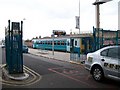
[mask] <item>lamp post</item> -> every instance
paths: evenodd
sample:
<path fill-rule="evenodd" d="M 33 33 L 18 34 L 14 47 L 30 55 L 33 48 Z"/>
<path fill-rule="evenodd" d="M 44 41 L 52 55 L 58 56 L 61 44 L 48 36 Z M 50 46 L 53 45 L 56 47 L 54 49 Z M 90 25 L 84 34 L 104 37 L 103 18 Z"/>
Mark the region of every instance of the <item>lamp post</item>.
<path fill-rule="evenodd" d="M 27 18 L 23 18 L 23 22 L 25 23 L 26 19 Z M 24 28 L 23 28 L 25 31 L 25 25 L 24 23 Z M 24 40 L 23 43 L 24 45 Z"/>
<path fill-rule="evenodd" d="M 107 3 L 105 2 L 113 1 L 111 0 L 100 0 L 102 1 L 97 0 L 92 4 L 96 6 L 96 28 L 100 28 L 100 12 L 99 5 L 102 4 Z"/>

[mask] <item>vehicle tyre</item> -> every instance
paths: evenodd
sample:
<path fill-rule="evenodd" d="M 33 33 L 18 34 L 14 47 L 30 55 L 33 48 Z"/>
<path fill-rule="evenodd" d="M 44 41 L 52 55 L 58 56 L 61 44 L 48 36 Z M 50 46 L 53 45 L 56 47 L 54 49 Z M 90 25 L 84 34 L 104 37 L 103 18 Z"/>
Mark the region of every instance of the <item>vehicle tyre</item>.
<path fill-rule="evenodd" d="M 92 77 L 97 81 L 102 81 L 104 77 L 103 71 L 101 67 L 99 66 L 95 66 L 92 70 Z"/>

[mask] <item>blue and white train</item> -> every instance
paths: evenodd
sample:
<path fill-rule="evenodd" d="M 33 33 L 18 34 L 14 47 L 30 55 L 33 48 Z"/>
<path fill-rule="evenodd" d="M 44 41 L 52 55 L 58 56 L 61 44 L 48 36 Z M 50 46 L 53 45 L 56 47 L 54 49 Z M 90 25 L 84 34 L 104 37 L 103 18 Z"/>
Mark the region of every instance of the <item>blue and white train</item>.
<path fill-rule="evenodd" d="M 53 46 L 54 45 L 54 50 L 58 51 L 71 52 L 71 51 L 73 52 L 77 52 L 81 53 L 79 52 L 86 53 L 89 51 L 90 51 L 90 43 L 91 37 L 89 36 L 85 36 L 81 35 L 83 36 L 73 36 L 69 37 L 71 36 L 56 37 L 54 39 L 52 38 L 46 38 L 34 39 L 32 40 L 33 44 L 32 47 L 37 49 L 52 50 Z M 54 44 L 53 43 L 54 40 Z"/>
<path fill-rule="evenodd" d="M 59 51 L 70 51 L 70 39 L 66 38 L 54 38 L 54 40 L 51 38 L 42 38 L 40 39 L 34 39 L 32 40 L 33 44 L 33 48 L 39 49 L 52 50 L 53 44 L 54 46 L 54 50 Z M 54 41 L 54 45 L 53 43 Z"/>
<path fill-rule="evenodd" d="M 47 38 L 33 39 L 32 41 L 32 45 L 30 45 L 34 48 L 41 49 L 52 50 L 53 46 L 54 45 L 54 50 L 60 51 L 71 52 L 76 52 L 84 54 L 86 54 L 93 51 L 97 51 L 96 50 L 105 46 L 112 45 L 120 45 L 120 32 L 119 30 L 117 31 L 103 30 L 98 30 L 94 28 L 93 29 L 93 33 L 87 33 L 76 35 L 71 35 L 67 36 L 69 35 L 64 36 L 54 37 L 54 44 L 53 43 L 53 38 L 51 37 Z M 100 34 L 98 38 L 98 31 L 99 31 L 99 35 Z"/>

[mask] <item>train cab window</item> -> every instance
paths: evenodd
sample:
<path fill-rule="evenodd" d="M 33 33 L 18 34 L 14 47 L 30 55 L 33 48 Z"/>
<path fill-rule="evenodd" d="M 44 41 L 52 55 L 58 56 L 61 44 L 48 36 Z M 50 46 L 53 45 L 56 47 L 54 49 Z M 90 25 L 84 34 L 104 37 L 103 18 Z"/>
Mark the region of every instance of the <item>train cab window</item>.
<path fill-rule="evenodd" d="M 77 46 L 77 41 L 75 41 L 75 46 Z"/>

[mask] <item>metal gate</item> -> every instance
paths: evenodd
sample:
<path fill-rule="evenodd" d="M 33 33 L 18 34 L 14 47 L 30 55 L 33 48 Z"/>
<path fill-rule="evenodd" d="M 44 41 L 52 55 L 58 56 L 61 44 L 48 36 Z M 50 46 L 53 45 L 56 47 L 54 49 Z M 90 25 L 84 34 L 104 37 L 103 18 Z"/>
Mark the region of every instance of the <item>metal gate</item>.
<path fill-rule="evenodd" d="M 70 60 L 74 62 L 80 62 L 80 48 L 76 48 L 75 45 L 75 38 L 70 38 Z"/>

